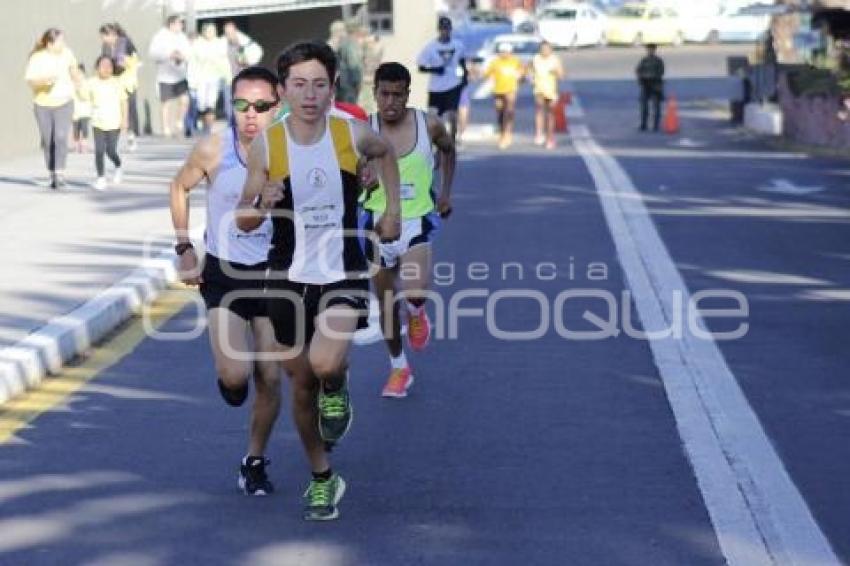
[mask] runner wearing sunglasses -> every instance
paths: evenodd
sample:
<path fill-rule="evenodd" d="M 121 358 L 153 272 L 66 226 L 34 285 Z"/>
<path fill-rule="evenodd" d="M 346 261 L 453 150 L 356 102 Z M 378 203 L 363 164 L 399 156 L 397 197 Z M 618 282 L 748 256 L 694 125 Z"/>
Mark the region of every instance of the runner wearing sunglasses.
<path fill-rule="evenodd" d="M 267 220 L 256 230 L 243 233 L 235 224 L 234 214 L 246 177 L 245 156 L 250 143 L 270 125 L 278 107 L 277 80 L 272 71 L 259 67 L 248 67 L 239 72 L 232 82 L 233 118 L 230 129 L 206 137 L 197 144 L 171 183 L 171 215 L 177 239 L 176 252 L 179 257 L 180 276 L 185 284 L 198 285 L 208 310 L 209 336 L 217 373 L 219 391 L 228 405 L 241 406 L 249 393 L 249 380 L 253 372 L 256 394 L 252 411 L 248 452 L 242 461 L 237 484 L 247 495 L 266 495 L 274 490 L 266 474 L 265 449 L 279 412 L 280 402 L 279 364 L 275 361 L 256 359 L 254 352 L 274 352 L 275 343 L 274 332 L 261 297 L 272 230 L 271 222 Z M 207 221 L 205 235 L 206 254 L 203 269 L 199 274 L 199 260 L 189 237 L 189 218 L 188 193 L 206 180 L 207 194 Z M 253 346 L 249 347 L 248 332 L 252 335 Z"/>

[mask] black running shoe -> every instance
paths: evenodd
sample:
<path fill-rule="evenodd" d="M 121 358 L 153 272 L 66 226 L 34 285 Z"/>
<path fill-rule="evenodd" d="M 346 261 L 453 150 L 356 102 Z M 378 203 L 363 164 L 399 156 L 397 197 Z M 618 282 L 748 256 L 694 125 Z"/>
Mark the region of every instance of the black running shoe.
<path fill-rule="evenodd" d="M 238 480 L 238 487 L 247 495 L 251 495 L 258 496 L 269 495 L 274 492 L 274 488 L 272 484 L 269 480 L 266 473 L 266 466 L 270 464 L 270 460 L 266 458 L 249 456 L 244 459 L 240 467 L 240 472 Z"/>
<path fill-rule="evenodd" d="M 227 388 L 221 380 L 222 379 L 217 379 L 217 384 L 222 397 L 228 405 L 235 407 L 241 406 L 247 398 L 249 393 L 249 386 L 247 381 L 242 387 L 235 389 Z"/>

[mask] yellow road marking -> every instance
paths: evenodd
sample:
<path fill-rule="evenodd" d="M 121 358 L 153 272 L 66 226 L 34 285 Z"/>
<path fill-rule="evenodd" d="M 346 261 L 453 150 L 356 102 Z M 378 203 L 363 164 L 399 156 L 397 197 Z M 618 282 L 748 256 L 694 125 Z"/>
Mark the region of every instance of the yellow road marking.
<path fill-rule="evenodd" d="M 146 337 L 142 316 L 136 316 L 113 336 L 91 350 L 83 360 L 65 367 L 59 375 L 46 377 L 38 387 L 15 398 L 8 401 L 0 407 L 0 445 L 10 440 L 17 432 L 26 427 L 40 415 L 55 408 L 80 389 L 88 382 L 135 350 Z M 143 307 L 144 313 L 155 328 L 159 328 L 175 315 L 192 300 L 192 295 L 197 291 L 186 289 L 167 289 L 152 303 Z"/>

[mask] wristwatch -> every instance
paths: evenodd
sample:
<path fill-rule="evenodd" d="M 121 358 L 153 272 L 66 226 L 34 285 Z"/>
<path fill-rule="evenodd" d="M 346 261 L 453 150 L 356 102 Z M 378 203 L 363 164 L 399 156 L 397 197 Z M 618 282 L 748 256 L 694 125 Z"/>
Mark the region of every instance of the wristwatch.
<path fill-rule="evenodd" d="M 182 256 L 187 250 L 195 248 L 191 242 L 182 242 L 175 245 L 174 249 L 177 256 Z"/>

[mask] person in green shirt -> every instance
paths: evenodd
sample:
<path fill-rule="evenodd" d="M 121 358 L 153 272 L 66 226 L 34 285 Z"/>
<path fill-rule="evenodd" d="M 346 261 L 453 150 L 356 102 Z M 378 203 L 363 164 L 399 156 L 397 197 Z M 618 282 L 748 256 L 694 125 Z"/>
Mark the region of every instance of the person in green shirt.
<path fill-rule="evenodd" d="M 383 397 L 404 398 L 414 379 L 402 346 L 400 308 L 406 312 L 408 325 L 408 343 L 413 350 L 422 351 L 430 339 L 430 323 L 425 308 L 428 284 L 431 273 L 431 244 L 443 218 L 451 213 L 450 197 L 456 162 L 455 143 L 439 117 L 408 106 L 411 78 L 409 70 L 399 63 L 391 62 L 380 65 L 375 72 L 374 89 L 378 112 L 370 116 L 370 126 L 390 142 L 398 156 L 398 165 L 401 178 L 401 235 L 398 240 L 380 243 L 376 255 L 373 242 L 367 241 L 367 255 L 380 261 L 380 269 L 373 279 L 374 290 L 380 306 L 381 324 L 389 351 L 392 369 L 382 393 Z M 368 188 L 363 204 L 366 228 L 376 225 L 388 207 L 383 186 L 369 181 L 369 168 L 365 167 L 364 184 Z M 440 153 L 441 189 L 436 200 L 432 192 L 435 164 L 434 146 Z"/>

